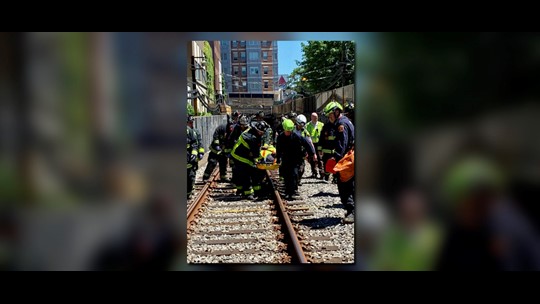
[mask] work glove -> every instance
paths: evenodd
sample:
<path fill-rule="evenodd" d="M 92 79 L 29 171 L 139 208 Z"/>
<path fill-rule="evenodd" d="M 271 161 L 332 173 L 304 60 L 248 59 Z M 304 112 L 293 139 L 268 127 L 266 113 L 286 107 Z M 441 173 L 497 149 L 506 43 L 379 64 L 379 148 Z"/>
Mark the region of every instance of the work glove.
<path fill-rule="evenodd" d="M 204 155 L 204 153 L 199 153 L 198 156 L 199 161 L 203 159 Z"/>
<path fill-rule="evenodd" d="M 189 163 L 195 163 L 197 159 L 197 156 L 193 154 L 189 154 Z"/>

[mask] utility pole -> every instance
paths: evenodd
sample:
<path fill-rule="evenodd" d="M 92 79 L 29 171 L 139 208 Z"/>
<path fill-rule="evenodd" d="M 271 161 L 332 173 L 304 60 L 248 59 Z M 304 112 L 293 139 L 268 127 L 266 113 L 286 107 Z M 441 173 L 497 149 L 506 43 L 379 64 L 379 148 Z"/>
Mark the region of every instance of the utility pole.
<path fill-rule="evenodd" d="M 342 56 L 341 61 L 342 67 L 341 65 L 342 81 L 342 103 L 343 109 L 345 109 L 345 105 L 344 84 L 345 76 L 344 78 L 345 70 L 345 60 L 344 56 L 345 52 L 344 47 L 344 42 L 342 42 Z"/>

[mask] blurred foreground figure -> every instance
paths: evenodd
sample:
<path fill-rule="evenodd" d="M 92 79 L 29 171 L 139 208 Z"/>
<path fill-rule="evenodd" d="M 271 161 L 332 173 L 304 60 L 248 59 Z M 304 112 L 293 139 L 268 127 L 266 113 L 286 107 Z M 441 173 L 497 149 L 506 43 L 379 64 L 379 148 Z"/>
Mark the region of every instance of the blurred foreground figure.
<path fill-rule="evenodd" d="M 374 257 L 374 270 L 388 270 L 392 271 L 413 270 L 425 271 L 434 269 L 433 263 L 438 254 L 440 246 L 441 231 L 435 221 L 429 216 L 427 202 L 423 193 L 416 189 L 411 188 L 402 192 L 398 199 L 397 206 L 397 214 L 396 219 L 384 233 L 381 239 L 381 243 Z"/>
<path fill-rule="evenodd" d="M 533 228 L 527 220 L 513 204 L 511 200 L 503 196 L 505 187 L 505 178 L 494 164 L 484 157 L 475 155 L 460 159 L 447 173 L 443 185 L 443 190 L 450 205 L 450 225 L 436 270 L 540 270 L 540 248 L 539 239 Z"/>

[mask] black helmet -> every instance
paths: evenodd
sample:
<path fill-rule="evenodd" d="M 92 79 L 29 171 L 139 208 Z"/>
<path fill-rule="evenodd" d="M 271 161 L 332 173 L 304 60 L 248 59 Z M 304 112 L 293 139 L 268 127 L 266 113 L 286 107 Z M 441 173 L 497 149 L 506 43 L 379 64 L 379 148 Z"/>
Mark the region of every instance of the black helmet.
<path fill-rule="evenodd" d="M 291 111 L 288 116 L 288 118 L 294 121 L 295 121 L 297 114 L 295 112 Z"/>
<path fill-rule="evenodd" d="M 232 115 L 233 118 L 236 118 L 241 115 L 240 114 L 237 110 L 235 110 Z"/>
<path fill-rule="evenodd" d="M 248 125 L 249 123 L 249 118 L 245 115 L 241 115 L 239 119 L 239 124 L 242 125 Z"/>
<path fill-rule="evenodd" d="M 348 102 L 347 104 L 346 102 L 345 108 L 345 112 L 350 113 L 350 112 L 354 112 L 354 109 L 355 107 L 353 102 Z"/>
<path fill-rule="evenodd" d="M 187 122 L 193 122 L 194 121 L 194 117 L 190 115 L 187 115 Z"/>
<path fill-rule="evenodd" d="M 267 129 L 268 128 L 268 124 L 266 122 L 262 121 L 254 121 L 250 123 L 251 128 L 252 128 L 258 131 L 260 131 L 264 133 Z"/>
<path fill-rule="evenodd" d="M 259 118 L 264 119 L 265 115 L 263 111 L 259 111 L 257 114 L 258 119 Z"/>

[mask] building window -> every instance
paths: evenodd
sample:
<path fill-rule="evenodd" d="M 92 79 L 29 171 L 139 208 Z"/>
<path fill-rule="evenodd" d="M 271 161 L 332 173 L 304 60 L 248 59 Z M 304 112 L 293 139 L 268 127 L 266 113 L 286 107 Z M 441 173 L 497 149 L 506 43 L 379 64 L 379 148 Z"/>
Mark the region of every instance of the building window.
<path fill-rule="evenodd" d="M 233 73 L 234 75 L 238 75 L 239 71 L 239 67 L 238 66 L 234 66 L 233 69 Z"/>
<path fill-rule="evenodd" d="M 237 61 L 238 59 L 238 52 L 233 52 L 233 61 Z"/>
<path fill-rule="evenodd" d="M 258 75 L 259 73 L 259 68 L 257 67 L 250 67 L 250 75 Z"/>
<path fill-rule="evenodd" d="M 221 45 L 222 43 L 222 46 L 228 46 L 229 45 L 229 41 L 222 41 Z"/>
<path fill-rule="evenodd" d="M 253 91 L 261 91 L 261 88 L 260 83 L 250 83 L 250 90 Z"/>
<path fill-rule="evenodd" d="M 263 71 L 264 75 L 268 75 L 269 71 L 269 67 L 268 66 L 264 66 L 263 69 L 264 73 Z"/>
<path fill-rule="evenodd" d="M 259 52 L 249 52 L 249 60 L 259 60 Z"/>
<path fill-rule="evenodd" d="M 268 52 L 264 51 L 263 53 L 263 57 L 262 55 L 264 61 L 267 61 L 268 59 Z"/>
<path fill-rule="evenodd" d="M 242 85 L 244 89 L 247 89 L 247 81 L 242 81 Z"/>
<path fill-rule="evenodd" d="M 271 42 L 269 41 L 262 41 L 261 45 L 263 46 L 261 47 L 270 47 Z"/>
<path fill-rule="evenodd" d="M 242 61 L 245 61 L 246 59 L 246 52 L 242 51 L 244 52 L 240 52 L 240 57 Z"/>
<path fill-rule="evenodd" d="M 277 53 L 274 53 L 274 61 L 277 61 L 278 60 L 277 55 Z"/>
<path fill-rule="evenodd" d="M 246 41 L 240 41 L 240 47 L 246 47 Z"/>
<path fill-rule="evenodd" d="M 232 47 L 236 48 L 237 46 L 238 48 L 238 41 L 232 41 Z"/>
<path fill-rule="evenodd" d="M 233 90 L 238 90 L 239 86 L 239 81 L 235 80 L 237 81 L 234 81 L 234 86 Z"/>
<path fill-rule="evenodd" d="M 269 85 L 269 82 L 265 80 L 264 83 L 264 88 L 267 89 L 268 89 Z"/>
<path fill-rule="evenodd" d="M 246 76 L 247 75 L 247 71 L 245 66 L 243 66 L 241 67 L 242 75 L 242 76 Z"/>
<path fill-rule="evenodd" d="M 225 52 L 223 52 L 221 58 L 222 56 L 222 60 L 227 61 L 228 59 L 227 53 Z"/>

